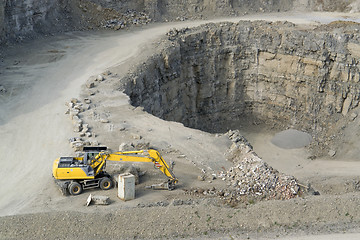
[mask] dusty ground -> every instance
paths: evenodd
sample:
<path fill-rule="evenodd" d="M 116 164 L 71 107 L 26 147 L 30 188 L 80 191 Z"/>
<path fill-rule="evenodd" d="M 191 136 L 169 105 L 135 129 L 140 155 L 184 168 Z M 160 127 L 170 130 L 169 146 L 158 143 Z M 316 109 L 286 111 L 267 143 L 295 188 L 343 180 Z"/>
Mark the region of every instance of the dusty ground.
<path fill-rule="evenodd" d="M 282 172 L 293 175 L 304 183 L 309 183 L 320 192 L 321 196 L 309 196 L 288 201 L 271 201 L 239 205 L 235 208 L 224 205 L 216 199 L 201 195 L 184 195 L 184 189 L 193 188 L 227 187 L 219 178 L 210 182 L 197 180 L 203 169 L 208 172 L 221 170 L 230 166 L 224 155 L 230 143 L 223 135 L 213 135 L 184 127 L 178 123 L 163 121 L 129 105 L 127 96 L 115 91 L 103 92 L 111 78 L 118 78 L 152 52 L 147 46 L 171 28 L 183 26 L 195 26 L 202 22 L 153 25 L 147 28 L 117 33 L 100 32 L 90 33 L 73 33 L 3 49 L 0 73 L 1 83 L 8 91 L 0 95 L 0 153 L 2 168 L 0 196 L 0 239 L 75 239 L 164 238 L 194 237 L 199 239 L 218 238 L 228 239 L 294 237 L 316 234 L 355 232 L 355 234 L 333 235 L 355 239 L 358 235 L 360 197 L 358 185 L 360 165 L 356 158 L 348 160 L 310 159 L 306 148 L 285 150 L 271 144 L 271 139 L 275 132 L 243 131 L 244 135 L 249 139 L 257 153 L 272 166 Z M 74 136 L 71 123 L 66 114 L 65 102 L 74 97 L 82 99 L 81 87 L 90 76 L 102 73 L 108 70 L 113 73 L 101 85 L 94 88 L 100 92 L 95 94 L 93 100 L 99 113 L 106 113 L 110 123 L 88 122 L 98 136 L 96 140 L 116 151 L 119 143 L 136 141 L 139 136 L 159 149 L 167 161 L 176 160 L 175 172 L 180 181 L 178 188 L 172 192 L 144 190 L 144 186 L 165 179 L 149 165 L 138 165 L 147 172 L 137 187 L 137 200 L 124 203 L 116 198 L 116 189 L 105 192 L 98 190 L 90 191 L 75 197 L 66 197 L 61 195 L 51 177 L 52 162 L 56 157 L 73 154 L 67 140 Z M 328 14 L 295 14 L 252 16 L 248 19 L 285 20 L 305 24 L 321 22 L 325 23 L 338 19 L 350 19 L 357 22 L 359 15 Z M 108 206 L 83 206 L 90 192 L 95 194 L 108 195 L 113 202 Z M 114 106 L 122 112 L 112 112 Z M 127 130 L 120 131 L 124 124 Z"/>

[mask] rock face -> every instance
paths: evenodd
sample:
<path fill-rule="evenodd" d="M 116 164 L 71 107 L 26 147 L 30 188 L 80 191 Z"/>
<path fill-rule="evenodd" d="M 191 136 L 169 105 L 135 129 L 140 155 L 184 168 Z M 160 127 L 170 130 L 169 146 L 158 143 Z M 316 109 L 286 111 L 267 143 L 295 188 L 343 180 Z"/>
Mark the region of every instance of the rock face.
<path fill-rule="evenodd" d="M 249 22 L 245 21 L 237 24 L 227 23 L 215 25 L 211 24 L 192 30 L 172 30 L 168 35 L 170 47 L 151 58 L 123 80 L 127 85 L 125 91 L 135 106 L 143 106 L 146 111 L 167 120 L 182 122 L 186 126 L 212 132 L 221 132 L 236 128 L 247 123 L 260 122 L 283 128 L 292 127 L 305 130 L 313 135 L 320 144 L 332 139 L 339 129 L 337 122 L 350 117 L 349 112 L 358 106 L 360 97 L 358 51 L 360 49 L 359 28 L 358 24 L 352 24 L 341 34 L 332 28 L 332 24 L 317 30 L 292 30 L 295 26 L 289 23 L 281 23 Z"/>
<path fill-rule="evenodd" d="M 66 29 L 66 24 L 71 23 L 65 19 L 59 19 L 61 12 L 65 14 L 69 5 L 67 1 L 47 0 L 29 0 L 25 1 L 21 0 L 14 0 L 10 1 L 2 0 L 0 2 L 0 40 L 4 40 L 6 38 L 13 38 L 16 36 L 27 34 L 34 31 L 49 32 L 53 27 Z"/>
<path fill-rule="evenodd" d="M 157 21 L 195 19 L 219 16 L 225 16 L 240 15 L 257 12 L 273 12 L 286 11 L 294 9 L 303 10 L 330 11 L 349 11 L 356 12 L 360 9 L 358 1 L 352 0 L 340 0 L 336 1 L 328 0 L 309 0 L 305 1 L 283 0 L 215 0 L 208 1 L 194 0 L 120 0 L 47 0 L 0 0 L 0 42 L 5 40 L 22 38 L 26 36 L 38 33 L 42 34 L 53 33 L 63 31 L 102 27 L 111 28 L 117 30 L 134 25 L 140 25 L 145 24 L 153 20 Z"/>

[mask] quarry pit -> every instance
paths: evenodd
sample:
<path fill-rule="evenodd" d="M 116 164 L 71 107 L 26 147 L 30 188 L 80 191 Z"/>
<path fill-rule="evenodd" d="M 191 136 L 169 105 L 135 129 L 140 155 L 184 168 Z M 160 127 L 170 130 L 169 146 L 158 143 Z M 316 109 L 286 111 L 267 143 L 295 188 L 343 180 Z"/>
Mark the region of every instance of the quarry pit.
<path fill-rule="evenodd" d="M 344 23 L 344 32 L 331 31 L 332 27 L 342 23 L 334 23 L 323 29 L 297 29 L 293 23 L 279 22 L 275 23 L 265 22 L 240 22 L 234 23 L 211 24 L 195 29 L 172 30 L 168 33 L 169 47 L 159 51 L 133 73 L 120 81 L 126 82 L 125 91 L 134 106 L 141 106 L 148 112 L 165 120 L 181 122 L 186 126 L 213 133 L 223 133 L 231 129 L 245 130 L 251 128 L 262 126 L 276 130 L 293 128 L 309 133 L 314 139 L 313 146 L 315 155 L 327 154 L 330 150 L 340 151 L 343 147 L 335 142 L 341 142 L 340 130 L 357 116 L 356 108 L 359 104 L 360 94 L 359 83 L 359 69 L 356 51 L 359 47 L 359 40 L 352 30 L 358 31 L 359 25 L 355 23 Z"/>
<path fill-rule="evenodd" d="M 360 217 L 359 140 L 359 62 L 360 50 L 357 2 L 340 1 L 337 5 L 327 1 L 256 1 L 246 4 L 236 1 L 189 2 L 186 9 L 181 4 L 159 1 L 123 1 L 123 5 L 110 1 L 84 1 L 48 1 L 48 8 L 28 2 L 26 8 L 19 0 L 9 4 L 0 1 L 1 51 L 0 111 L 1 159 L 11 151 L 10 161 L 3 162 L 5 179 L 15 179 L 2 186 L 0 201 L 0 239 L 75 239 L 106 239 L 150 238 L 244 239 L 310 238 L 338 236 L 357 239 Z M 166 161 L 174 161 L 179 184 L 173 192 L 154 192 L 146 190 L 144 186 L 164 180 L 162 175 L 147 165 L 124 166 L 140 169 L 143 175 L 136 187 L 136 199 L 125 203 L 116 198 L 116 189 L 108 191 L 88 191 L 78 196 L 62 196 L 49 175 L 52 161 L 59 156 L 79 154 L 79 145 L 107 145 L 112 151 L 151 148 L 159 150 Z M 84 203 L 89 193 L 108 196 L 111 200 L 111 205 L 85 207 Z M 283 13 L 292 9 L 343 12 Z M 52 36 L 54 31 L 83 30 Z M 107 164 L 108 171 L 118 169 L 117 165 Z M 224 16 L 230 19 L 198 20 Z M 100 222 L 101 229 L 90 227 Z M 151 24 L 171 20 L 179 22 Z"/>

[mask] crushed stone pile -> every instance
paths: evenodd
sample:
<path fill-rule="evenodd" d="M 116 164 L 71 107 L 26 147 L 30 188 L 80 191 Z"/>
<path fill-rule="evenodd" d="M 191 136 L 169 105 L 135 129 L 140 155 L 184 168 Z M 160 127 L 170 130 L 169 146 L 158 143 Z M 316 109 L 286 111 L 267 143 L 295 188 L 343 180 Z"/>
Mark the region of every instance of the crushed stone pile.
<path fill-rule="evenodd" d="M 113 19 L 107 20 L 103 22 L 102 27 L 111 29 L 116 30 L 125 29 L 123 28 L 129 27 L 133 25 L 145 25 L 151 22 L 153 20 L 144 12 L 138 12 L 134 10 L 129 10 L 124 13 L 125 14 L 120 14 L 119 17 Z"/>
<path fill-rule="evenodd" d="M 242 136 L 238 130 L 232 131 L 230 130 L 227 134 L 229 138 L 233 143 L 228 152 L 228 159 L 234 163 L 234 166 L 227 171 L 220 174 L 223 180 L 228 182 L 230 186 L 224 193 L 222 197 L 227 200 L 235 200 L 239 201 L 246 196 L 269 200 L 274 199 L 284 200 L 298 197 L 302 192 L 300 185 L 294 177 L 279 172 L 271 167 L 258 156 L 257 156 L 249 142 Z"/>

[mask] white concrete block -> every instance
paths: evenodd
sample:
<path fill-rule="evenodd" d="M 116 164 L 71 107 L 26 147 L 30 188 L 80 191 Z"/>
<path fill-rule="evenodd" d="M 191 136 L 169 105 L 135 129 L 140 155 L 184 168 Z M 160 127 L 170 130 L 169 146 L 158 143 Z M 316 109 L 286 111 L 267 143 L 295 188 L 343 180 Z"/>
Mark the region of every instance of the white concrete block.
<path fill-rule="evenodd" d="M 119 175 L 118 184 L 118 196 L 121 200 L 126 201 L 130 200 L 135 199 L 135 176 L 131 174 L 125 173 L 126 174 L 121 174 Z"/>

